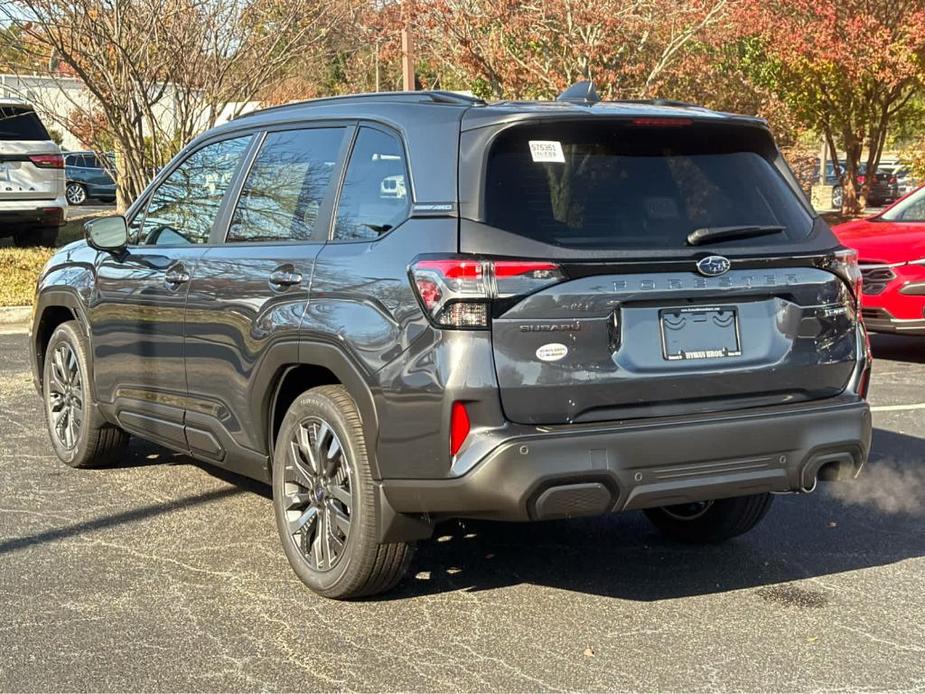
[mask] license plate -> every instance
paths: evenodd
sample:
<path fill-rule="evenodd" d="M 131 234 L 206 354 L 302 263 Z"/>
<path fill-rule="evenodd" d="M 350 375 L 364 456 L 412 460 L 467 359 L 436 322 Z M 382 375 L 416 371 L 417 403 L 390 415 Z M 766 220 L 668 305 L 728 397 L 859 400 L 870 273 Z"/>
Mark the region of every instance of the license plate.
<path fill-rule="evenodd" d="M 738 319 L 738 313 L 735 307 L 696 306 L 664 309 L 659 312 L 663 354 L 665 360 L 691 360 L 721 358 L 741 356 Z"/>

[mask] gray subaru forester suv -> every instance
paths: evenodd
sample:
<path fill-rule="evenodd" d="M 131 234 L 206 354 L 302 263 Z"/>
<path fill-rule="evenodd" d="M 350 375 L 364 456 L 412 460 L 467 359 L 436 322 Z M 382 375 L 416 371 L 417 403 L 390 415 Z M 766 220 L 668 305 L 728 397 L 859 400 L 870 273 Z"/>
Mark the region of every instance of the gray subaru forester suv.
<path fill-rule="evenodd" d="M 162 171 L 124 216 L 90 221 L 86 241 L 65 246 L 49 261 L 38 282 L 32 338 L 35 381 L 44 401 L 51 441 L 60 459 L 75 468 L 118 463 L 130 434 L 270 484 L 282 547 L 298 577 L 322 596 L 345 598 L 376 594 L 394 587 L 408 567 L 414 542 L 430 537 L 436 521 L 453 517 L 530 522 L 642 509 L 658 529 L 679 541 L 718 542 L 746 532 L 762 519 L 776 493 L 813 491 L 818 480 L 855 478 L 866 458 L 870 440 L 868 340 L 858 316 L 859 275 L 855 260 L 808 205 L 763 121 L 672 102 L 601 102 L 584 86 L 553 102 L 493 103 L 445 92 L 375 94 L 325 99 L 262 110 L 217 127 L 193 141 Z"/>

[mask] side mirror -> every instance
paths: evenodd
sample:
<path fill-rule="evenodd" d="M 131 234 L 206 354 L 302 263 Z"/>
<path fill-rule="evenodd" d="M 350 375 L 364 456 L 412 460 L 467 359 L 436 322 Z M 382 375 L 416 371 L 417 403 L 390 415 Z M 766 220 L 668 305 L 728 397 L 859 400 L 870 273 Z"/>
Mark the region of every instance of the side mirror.
<path fill-rule="evenodd" d="M 89 245 L 98 250 L 118 254 L 124 250 L 128 243 L 128 231 L 125 218 L 120 215 L 91 219 L 84 224 L 85 235 Z"/>

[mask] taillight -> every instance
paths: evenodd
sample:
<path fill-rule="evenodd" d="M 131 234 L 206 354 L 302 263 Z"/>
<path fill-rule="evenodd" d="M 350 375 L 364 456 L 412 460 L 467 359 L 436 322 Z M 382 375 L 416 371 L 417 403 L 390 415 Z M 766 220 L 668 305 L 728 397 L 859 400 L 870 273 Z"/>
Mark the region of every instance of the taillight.
<path fill-rule="evenodd" d="M 470 420 L 465 406 L 462 402 L 456 401 L 452 405 L 451 410 L 450 433 L 450 452 L 451 456 L 455 456 L 463 445 L 470 431 Z"/>
<path fill-rule="evenodd" d="M 64 168 L 64 157 L 60 154 L 40 154 L 38 155 L 29 155 L 29 159 L 37 168 L 54 169 L 60 169 Z"/>
<path fill-rule="evenodd" d="M 836 274 L 847 284 L 854 294 L 856 305 L 860 306 L 861 301 L 862 279 L 862 275 L 859 266 L 857 252 L 853 249 L 844 249 L 837 251 L 834 255 L 833 261 L 829 269 Z"/>
<path fill-rule="evenodd" d="M 437 326 L 449 328 L 479 329 L 488 327 L 490 300 L 524 295 L 562 280 L 564 276 L 558 264 L 546 261 L 506 260 L 487 260 L 467 258 L 423 259 L 412 264 L 410 271 L 412 281 L 425 311 Z"/>

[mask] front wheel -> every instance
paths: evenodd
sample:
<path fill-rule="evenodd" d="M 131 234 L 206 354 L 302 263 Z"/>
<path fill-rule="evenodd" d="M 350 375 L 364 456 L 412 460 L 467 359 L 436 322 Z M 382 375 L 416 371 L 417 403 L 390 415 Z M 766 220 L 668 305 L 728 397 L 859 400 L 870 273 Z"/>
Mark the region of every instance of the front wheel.
<path fill-rule="evenodd" d="M 56 453 L 61 461 L 74 468 L 100 467 L 117 461 L 124 452 L 128 441 L 128 435 L 121 429 L 105 421 L 94 405 L 90 384 L 89 351 L 78 322 L 71 321 L 61 324 L 54 332 L 45 351 L 42 386 L 46 420 L 50 438 Z"/>
<path fill-rule="evenodd" d="M 379 520 L 376 512 L 375 489 L 365 446 L 365 441 L 357 407 L 343 385 L 329 385 L 311 389 L 297 398 L 287 412 L 278 434 L 273 457 L 273 502 L 277 526 L 284 551 L 294 571 L 307 586 L 322 596 L 338 599 L 356 598 L 388 591 L 403 577 L 413 553 L 412 547 L 405 543 L 382 543 L 378 541 Z"/>
<path fill-rule="evenodd" d="M 669 506 L 645 510 L 644 513 L 657 529 L 667 536 L 679 541 L 696 544 L 716 544 L 748 532 L 762 520 L 770 508 L 774 496 L 767 494 L 762 494 Z"/>

